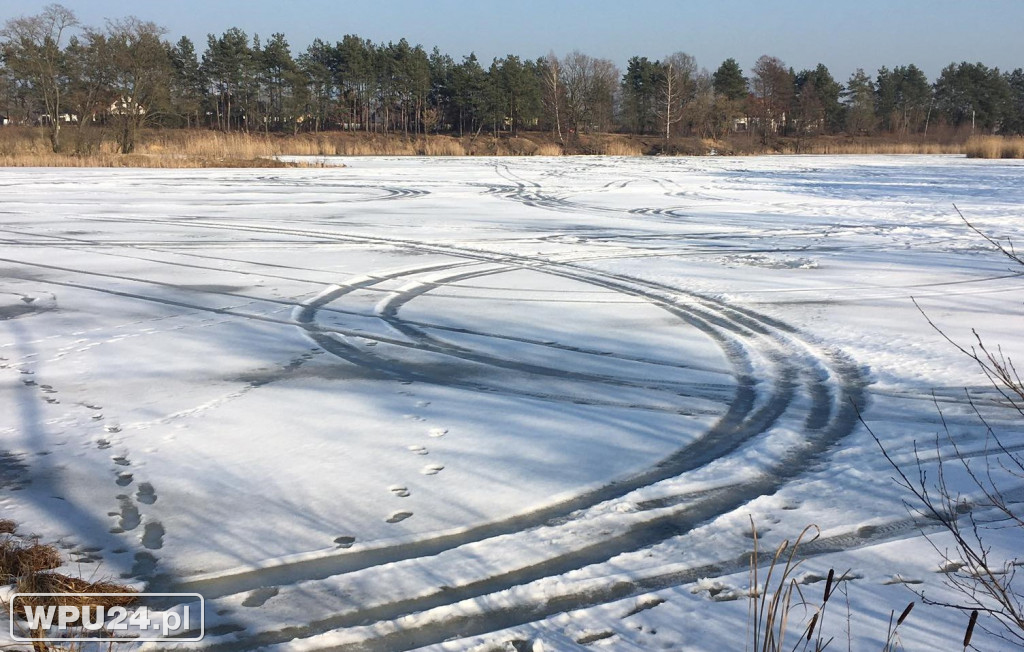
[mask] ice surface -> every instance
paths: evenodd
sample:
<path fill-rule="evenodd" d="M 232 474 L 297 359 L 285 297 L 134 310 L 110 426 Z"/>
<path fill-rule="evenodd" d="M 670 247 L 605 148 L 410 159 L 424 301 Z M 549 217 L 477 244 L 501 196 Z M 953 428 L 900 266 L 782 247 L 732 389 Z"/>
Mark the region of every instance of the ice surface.
<path fill-rule="evenodd" d="M 889 612 L 913 597 L 906 585 L 943 595 L 936 554 L 904 507 L 886 462 L 857 419 L 858 409 L 898 460 L 913 464 L 913 442 L 925 442 L 933 465 L 940 406 L 961 447 L 984 459 L 984 431 L 964 397 L 968 388 L 1005 439 L 1020 445 L 1021 432 L 992 401 L 986 379 L 929 324 L 912 300 L 955 341 L 971 343 L 971 328 L 1012 355 L 1020 352 L 1021 272 L 963 224 L 952 203 L 985 232 L 1021 242 L 1024 164 L 916 156 L 663 159 L 344 159 L 345 168 L 250 170 L 4 170 L 0 244 L 0 500 L 4 516 L 86 555 L 98 574 L 207 594 L 213 645 L 399 649 L 431 644 L 454 650 L 518 640 L 556 650 L 583 644 L 621 649 L 743 647 L 749 517 L 770 547 L 815 523 L 828 543 L 808 557 L 804 581 L 848 565 L 854 646 L 880 648 Z M 963 635 L 960 622 L 921 609 L 902 628 L 906 648 L 925 649 Z"/>

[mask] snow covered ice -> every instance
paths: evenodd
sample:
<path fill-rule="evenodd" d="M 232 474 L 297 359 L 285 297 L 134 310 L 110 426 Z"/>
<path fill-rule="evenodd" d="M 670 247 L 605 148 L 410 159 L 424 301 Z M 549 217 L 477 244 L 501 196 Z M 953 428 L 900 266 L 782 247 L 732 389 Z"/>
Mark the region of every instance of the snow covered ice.
<path fill-rule="evenodd" d="M 939 156 L 726 158 L 324 159 L 325 168 L 249 170 L 4 169 L 0 246 L 0 514 L 65 547 L 71 568 L 86 576 L 128 578 L 157 590 L 198 591 L 207 597 L 208 647 L 299 649 L 498 649 L 511 640 L 546 649 L 735 649 L 744 647 L 750 517 L 769 548 L 814 523 L 823 534 L 802 568 L 809 591 L 831 567 L 849 569 L 850 636 L 858 649 L 880 649 L 889 615 L 915 597 L 907 586 L 943 597 L 941 560 L 904 507 L 892 471 L 857 417 L 858 410 L 899 462 L 912 464 L 915 440 L 933 461 L 941 407 L 964 452 L 984 455 L 984 431 L 964 397 L 965 387 L 984 397 L 988 381 L 931 326 L 913 301 L 954 341 L 972 343 L 971 328 L 1012 355 L 1021 351 L 1021 271 L 962 223 L 953 203 L 982 231 L 1021 243 L 1024 164 Z M 952 612 L 920 606 L 900 629 L 906 649 L 940 649 L 962 638 L 963 625 Z M 982 400 L 988 419 L 1019 444 L 1020 426 Z M 997 553 L 1013 544 L 993 534 Z"/>

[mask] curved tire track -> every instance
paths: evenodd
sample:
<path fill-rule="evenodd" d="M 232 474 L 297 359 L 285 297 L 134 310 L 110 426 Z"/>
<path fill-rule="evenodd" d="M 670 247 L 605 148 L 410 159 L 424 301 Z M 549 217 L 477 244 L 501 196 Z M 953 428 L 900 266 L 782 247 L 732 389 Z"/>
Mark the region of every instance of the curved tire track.
<path fill-rule="evenodd" d="M 613 541 L 584 548 L 502 576 L 485 578 L 444 596 L 419 598 L 363 611 L 344 621 L 329 620 L 238 641 L 230 645 L 239 649 L 274 640 L 287 640 L 373 619 L 394 619 L 401 615 L 484 595 L 606 560 L 619 553 L 642 548 L 679 534 L 784 485 L 855 428 L 855 405 L 862 405 L 864 380 L 856 366 L 839 354 L 821 351 L 786 324 L 757 313 L 666 285 L 597 271 L 569 262 L 554 262 L 481 250 L 404 240 L 242 224 L 192 223 L 188 226 L 296 235 L 399 248 L 551 274 L 641 298 L 694 326 L 719 343 L 736 370 L 738 387 L 726 414 L 704 436 L 646 470 L 558 504 L 460 532 L 381 549 L 357 551 L 237 573 L 182 581 L 174 588 L 207 592 L 213 597 L 270 585 L 320 579 L 380 564 L 428 556 L 493 537 L 527 531 L 638 489 L 698 468 L 727 455 L 767 432 L 792 406 L 798 393 L 809 408 L 803 423 L 803 440 L 782 458 L 765 469 L 760 479 L 727 489 L 715 497 L 647 521 Z M 349 346 L 311 326 L 316 311 L 332 300 L 329 294 L 299 309 L 298 320 L 327 350 L 358 364 L 380 365 L 372 356 L 354 357 Z M 752 376 L 751 355 L 770 359 L 776 370 L 767 386 L 759 385 Z M 563 604 L 588 604 L 592 598 L 570 595 Z M 394 373 L 393 364 L 381 369 Z M 452 632 L 436 632 L 446 639 Z"/>

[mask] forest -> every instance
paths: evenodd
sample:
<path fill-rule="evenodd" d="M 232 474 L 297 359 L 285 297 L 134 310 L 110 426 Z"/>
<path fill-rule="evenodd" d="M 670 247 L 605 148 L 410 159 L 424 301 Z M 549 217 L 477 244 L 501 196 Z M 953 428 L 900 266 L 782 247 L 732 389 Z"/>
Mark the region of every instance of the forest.
<path fill-rule="evenodd" d="M 348 33 L 339 39 L 317 39 L 297 54 L 281 32 L 262 38 L 237 28 L 210 35 L 201 47 L 184 36 L 172 42 L 161 26 L 133 17 L 108 20 L 101 28 L 81 25 L 72 10 L 52 4 L 39 14 L 8 20 L 0 31 L 0 115 L 3 123 L 46 126 L 53 151 L 61 151 L 61 128 L 100 124 L 114 131 L 119 151 L 131 154 L 142 127 L 199 128 L 231 132 L 287 133 L 345 131 L 408 135 L 447 134 L 456 136 L 546 131 L 565 145 L 582 134 L 613 132 L 664 137 L 691 136 L 712 139 L 742 131 L 766 144 L 779 137 L 799 138 L 830 134 L 909 136 L 945 133 L 1024 135 L 1024 70 L 1002 71 L 979 62 L 951 63 L 932 81 L 913 63 L 881 68 L 872 75 L 860 68 L 845 81 L 836 80 L 825 64 L 797 71 L 775 56 L 763 55 L 747 71 L 732 57 L 710 70 L 682 51 L 655 60 L 634 55 L 622 70 L 612 61 L 575 51 L 560 57 L 552 52 L 535 58 L 512 54 L 483 63 L 473 53 L 458 57 L 406 41 L 379 43 Z"/>

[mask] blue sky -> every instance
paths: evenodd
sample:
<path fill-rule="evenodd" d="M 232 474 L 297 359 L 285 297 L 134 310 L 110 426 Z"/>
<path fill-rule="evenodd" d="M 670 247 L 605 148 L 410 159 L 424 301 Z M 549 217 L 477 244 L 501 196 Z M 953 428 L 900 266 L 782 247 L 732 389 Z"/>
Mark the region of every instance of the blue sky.
<path fill-rule="evenodd" d="M 1024 67 L 1024 0 L 860 0 L 855 2 L 826 0 L 721 0 L 714 2 L 691 0 L 520 0 L 516 2 L 437 0 L 360 0 L 249 0 L 245 3 L 213 0 L 167 0 L 163 2 L 118 0 L 65 0 L 62 4 L 74 10 L 84 24 L 101 25 L 104 19 L 132 15 L 164 25 L 173 41 L 183 35 L 192 37 L 201 53 L 208 32 L 220 33 L 235 25 L 251 35 L 284 32 L 296 54 L 317 37 L 332 42 L 351 32 L 378 42 L 406 38 L 429 49 L 435 45 L 457 59 L 472 51 L 484 62 L 511 53 L 535 59 L 551 50 L 560 55 L 575 49 L 612 60 L 623 69 L 630 55 L 658 58 L 679 50 L 695 56 L 700 66 L 713 70 L 726 58 L 735 57 L 747 72 L 761 54 L 772 54 L 798 70 L 824 62 L 840 81 L 845 81 L 857 66 L 873 75 L 878 67 L 916 63 L 932 80 L 946 64 L 967 59 L 1006 69 Z M 0 20 L 39 12 L 48 2 L 0 0 Z"/>

